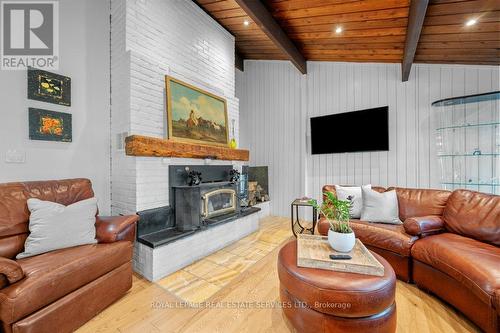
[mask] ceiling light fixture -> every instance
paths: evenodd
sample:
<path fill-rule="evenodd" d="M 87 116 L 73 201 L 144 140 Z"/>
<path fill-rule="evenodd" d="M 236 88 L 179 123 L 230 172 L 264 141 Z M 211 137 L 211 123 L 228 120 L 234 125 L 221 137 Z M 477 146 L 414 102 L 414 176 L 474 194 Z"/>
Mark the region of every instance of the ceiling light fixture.
<path fill-rule="evenodd" d="M 243 24 L 245 25 L 243 26 L 249 26 L 250 22 L 248 20 L 244 20 Z"/>
<path fill-rule="evenodd" d="M 336 33 L 338 34 L 342 32 L 342 27 L 337 27 L 335 30 Z"/>
<path fill-rule="evenodd" d="M 475 19 L 471 19 L 466 22 L 466 26 L 471 26 L 477 23 L 477 20 Z"/>

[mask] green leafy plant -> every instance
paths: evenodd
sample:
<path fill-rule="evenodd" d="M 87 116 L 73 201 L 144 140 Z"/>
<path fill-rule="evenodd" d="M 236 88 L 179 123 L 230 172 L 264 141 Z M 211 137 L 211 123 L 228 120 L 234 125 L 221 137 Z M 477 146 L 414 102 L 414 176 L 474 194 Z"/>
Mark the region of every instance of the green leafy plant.
<path fill-rule="evenodd" d="M 335 232 L 342 233 L 353 233 L 349 223 L 351 206 L 352 204 L 350 200 L 341 200 L 337 199 L 333 193 L 329 192 L 325 192 L 325 197 L 323 202 L 320 206 L 317 201 L 318 200 L 312 199 L 308 202 L 317 209 L 328 221 L 330 225 L 330 229 Z"/>

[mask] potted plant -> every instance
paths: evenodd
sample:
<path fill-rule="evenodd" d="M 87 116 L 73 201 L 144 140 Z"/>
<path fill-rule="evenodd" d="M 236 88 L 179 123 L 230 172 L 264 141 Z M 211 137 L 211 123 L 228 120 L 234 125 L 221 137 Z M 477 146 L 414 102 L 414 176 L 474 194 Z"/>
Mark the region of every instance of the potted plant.
<path fill-rule="evenodd" d="M 322 204 L 320 206 L 315 199 L 310 200 L 310 204 L 314 206 L 328 221 L 330 225 L 328 233 L 328 240 L 331 247 L 338 252 L 350 252 L 353 248 L 355 244 L 355 235 L 349 224 L 350 216 L 350 210 L 352 204 L 350 200 L 339 200 L 330 192 L 325 192 L 325 198 Z"/>

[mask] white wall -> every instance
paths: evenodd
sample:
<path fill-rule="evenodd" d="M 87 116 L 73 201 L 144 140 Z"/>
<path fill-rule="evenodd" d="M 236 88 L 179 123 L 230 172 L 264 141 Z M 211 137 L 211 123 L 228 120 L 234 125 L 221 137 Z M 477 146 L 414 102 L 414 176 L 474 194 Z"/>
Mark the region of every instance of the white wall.
<path fill-rule="evenodd" d="M 228 117 L 231 125 L 231 118 L 236 121 L 235 136 L 238 141 L 239 103 L 234 94 L 235 87 L 234 58 L 234 38 L 191 0 L 164 1 L 160 0 L 140 0 L 134 1 L 112 0 L 112 136 L 113 140 L 112 157 L 112 182 L 113 212 L 118 213 L 128 213 L 168 205 L 168 166 L 172 164 L 203 164 L 202 160 L 196 160 L 172 158 L 136 157 L 125 156 L 125 151 L 120 147 L 120 133 L 144 135 L 163 138 L 167 136 L 164 75 L 169 75 L 209 91 L 226 99 L 228 103 Z M 231 161 L 225 162 L 218 161 L 217 164 L 231 164 Z"/>
<path fill-rule="evenodd" d="M 60 65 L 58 73 L 72 78 L 72 106 L 66 107 L 27 99 L 27 71 L 0 71 L 0 182 L 30 180 L 59 179 L 65 178 L 84 177 L 91 179 L 101 213 L 106 214 L 110 213 L 110 164 L 109 141 L 110 126 L 109 101 L 109 2 L 100 0 L 63 0 L 59 2 L 60 36 Z M 67 143 L 28 140 L 28 111 L 29 107 L 72 113 L 73 142 Z M 5 162 L 6 152 L 10 149 L 15 149 L 26 154 L 26 162 L 22 164 L 9 164 Z"/>
<path fill-rule="evenodd" d="M 499 67 L 414 64 L 408 83 L 401 82 L 400 64 L 372 64 L 348 63 L 308 62 L 308 75 L 302 76 L 288 62 L 264 62 L 246 61 L 244 73 L 237 71 L 237 95 L 240 99 L 241 129 L 242 142 L 251 149 L 251 165 L 270 165 L 271 214 L 289 215 L 289 204 L 294 198 L 305 194 L 319 199 L 323 184 L 357 184 L 370 183 L 378 185 L 431 188 L 439 186 L 431 103 L 438 99 L 460 95 L 499 90 Z M 309 117 L 365 109 L 389 104 L 390 116 L 390 151 L 384 152 L 312 155 L 304 148 L 309 129 Z M 336 138 L 332 128 L 332 141 L 347 138 Z M 361 135 L 353 131 L 353 135 Z"/>
<path fill-rule="evenodd" d="M 240 130 L 241 146 L 250 150 L 250 166 L 268 166 L 269 178 L 269 189 L 271 201 L 271 214 L 289 215 L 291 201 L 305 194 L 305 160 L 301 157 L 305 156 L 305 115 L 303 111 L 305 99 L 303 92 L 306 86 L 305 79 L 295 68 L 287 62 L 278 61 L 274 62 L 266 61 L 245 61 L 245 69 L 243 73 L 236 69 L 236 79 L 237 96 L 240 100 Z"/>

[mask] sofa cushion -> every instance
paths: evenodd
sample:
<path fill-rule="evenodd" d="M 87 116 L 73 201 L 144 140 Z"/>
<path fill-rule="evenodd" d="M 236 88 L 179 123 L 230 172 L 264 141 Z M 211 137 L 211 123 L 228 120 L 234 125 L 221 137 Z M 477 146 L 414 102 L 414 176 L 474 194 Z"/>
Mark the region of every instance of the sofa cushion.
<path fill-rule="evenodd" d="M 324 185 L 322 189 L 323 196 L 323 200 L 326 198 L 324 194 L 326 192 L 330 192 L 336 196 L 337 196 L 336 192 L 335 185 Z M 384 187 L 376 186 L 372 186 L 371 189 L 380 193 L 385 192 L 386 189 Z M 355 185 L 339 185 L 345 187 L 350 187 Z"/>
<path fill-rule="evenodd" d="M 409 256 L 412 245 L 413 245 L 418 238 L 419 237 L 408 235 L 405 231 L 403 224 L 386 224 L 374 223 L 357 220 L 351 220 L 351 225 L 356 237 L 360 239 L 365 244 L 374 247 L 394 252 L 403 256 Z"/>
<path fill-rule="evenodd" d="M 446 229 L 453 233 L 473 238 L 477 240 L 494 244 L 500 247 L 500 196 L 493 195 L 467 190 L 456 190 L 450 196 L 443 214 Z"/>
<path fill-rule="evenodd" d="M 401 188 L 394 188 L 390 187 L 387 191 L 395 189 L 397 194 L 399 207 L 399 216 L 401 221 L 405 221 L 407 218 L 433 215 L 440 216 L 442 215 L 448 199 L 452 192 L 444 190 L 423 189 Z"/>
<path fill-rule="evenodd" d="M 366 185 L 362 187 L 363 206 L 361 213 L 361 220 L 380 223 L 401 224 L 403 223 L 399 218 L 399 212 L 397 195 L 394 190 L 381 193 L 373 190 Z"/>
<path fill-rule="evenodd" d="M 412 248 L 411 253 L 414 259 L 431 266 L 436 269 L 450 276 L 468 288 L 484 302 L 490 304 L 494 296 L 495 290 L 500 289 L 500 248 L 489 244 L 483 243 L 473 239 L 450 233 L 444 233 L 423 238 L 417 241 Z"/>
<path fill-rule="evenodd" d="M 363 207 L 362 191 L 361 187 L 355 186 L 343 187 L 345 186 L 335 185 L 336 195 L 337 195 L 337 199 L 345 201 L 350 201 L 351 203 L 350 214 L 350 218 L 354 218 L 359 219 L 361 215 L 361 211 Z M 365 185 L 370 188 L 371 188 L 371 185 Z"/>
<path fill-rule="evenodd" d="M 25 278 L 5 288 L 0 290 L 0 320 L 5 323 L 12 323 L 63 297 L 68 294 L 131 260 L 132 256 L 132 243 L 123 241 L 109 244 L 102 244 L 86 245 L 63 249 L 23 259 L 17 261 L 25 273 Z"/>

